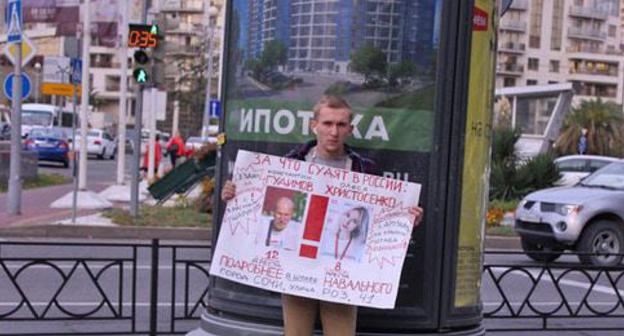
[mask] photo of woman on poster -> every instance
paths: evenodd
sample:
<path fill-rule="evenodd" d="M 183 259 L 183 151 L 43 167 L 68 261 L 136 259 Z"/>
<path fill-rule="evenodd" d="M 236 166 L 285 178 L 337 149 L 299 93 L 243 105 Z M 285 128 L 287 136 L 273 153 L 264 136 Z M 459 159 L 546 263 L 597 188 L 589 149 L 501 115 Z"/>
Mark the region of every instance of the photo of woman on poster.
<path fill-rule="evenodd" d="M 332 222 L 326 224 L 326 229 L 323 235 L 321 254 L 326 256 L 330 256 L 338 261 L 349 260 L 359 262 L 364 252 L 370 219 L 370 214 L 367 208 L 360 206 L 351 206 L 345 208 L 338 217 L 332 216 L 328 216 L 328 222 Z M 335 221 L 331 220 L 336 217 Z"/>

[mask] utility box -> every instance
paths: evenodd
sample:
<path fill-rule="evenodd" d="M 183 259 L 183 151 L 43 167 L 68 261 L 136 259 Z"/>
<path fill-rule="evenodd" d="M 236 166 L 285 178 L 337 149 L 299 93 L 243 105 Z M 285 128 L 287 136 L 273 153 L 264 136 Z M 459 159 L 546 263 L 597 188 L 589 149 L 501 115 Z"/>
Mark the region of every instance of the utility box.
<path fill-rule="evenodd" d="M 359 309 L 357 328 L 362 335 L 430 334 L 457 335 L 482 335 L 480 290 L 483 236 L 487 200 L 495 58 L 497 10 L 494 0 L 457 1 L 453 0 L 321 1 L 291 1 L 233 0 L 227 2 L 224 65 L 222 76 L 223 109 L 220 126 L 228 140 L 222 147 L 217 167 L 217 190 L 230 176 L 237 151 L 241 149 L 278 155 L 283 155 L 298 144 L 314 138 L 309 126 L 315 102 L 324 94 L 340 95 L 350 103 L 354 112 L 354 135 L 348 143 L 360 154 L 377 162 L 385 176 L 423 184 L 421 204 L 425 211 L 424 222 L 414 230 L 403 269 L 396 306 L 393 310 Z M 252 288 L 212 276 L 207 304 L 200 327 L 189 335 L 281 335 L 282 319 L 280 294 Z M 225 205 L 220 202 L 215 214 L 213 236 L 215 246 Z"/>

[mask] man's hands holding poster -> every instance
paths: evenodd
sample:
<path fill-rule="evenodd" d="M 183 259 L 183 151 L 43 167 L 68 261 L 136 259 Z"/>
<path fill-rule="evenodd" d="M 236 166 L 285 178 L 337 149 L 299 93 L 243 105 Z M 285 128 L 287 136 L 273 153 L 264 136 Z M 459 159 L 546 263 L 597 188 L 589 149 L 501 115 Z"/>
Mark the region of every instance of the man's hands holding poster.
<path fill-rule="evenodd" d="M 231 180 L 227 180 L 224 185 L 221 192 L 221 197 L 224 202 L 228 202 L 236 196 L 236 186 Z M 415 228 L 421 223 L 424 211 L 421 207 L 417 206 L 413 206 L 408 209 L 410 215 L 414 216 L 414 220 L 413 224 Z"/>

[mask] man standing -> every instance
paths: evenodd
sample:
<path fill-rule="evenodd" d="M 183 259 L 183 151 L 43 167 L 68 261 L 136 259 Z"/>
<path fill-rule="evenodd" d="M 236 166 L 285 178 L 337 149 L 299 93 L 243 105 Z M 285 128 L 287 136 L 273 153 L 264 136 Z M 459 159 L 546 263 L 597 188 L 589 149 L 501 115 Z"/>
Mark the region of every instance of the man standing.
<path fill-rule="evenodd" d="M 177 159 L 185 154 L 185 145 L 184 141 L 180 135 L 180 134 L 177 130 L 166 146 L 167 151 L 170 157 L 172 168 L 176 168 Z"/>
<path fill-rule="evenodd" d="M 289 152 L 285 157 L 369 174 L 380 174 L 374 162 L 361 156 L 351 149 L 345 142 L 352 135 L 353 129 L 352 123 L 353 115 L 350 105 L 341 97 L 328 95 L 321 98 L 314 107 L 314 116 L 310 123 L 312 131 L 315 135 L 316 139 L 301 145 Z M 307 336 L 312 335 L 317 312 L 319 310 L 323 329 L 323 334 L 327 336 L 344 336 L 355 335 L 357 311 L 357 306 L 342 304 L 283 294 L 282 299 L 285 336 Z M 226 181 L 222 189 L 221 198 L 226 202 L 234 198 L 236 191 L 235 185 L 230 181 Z M 420 207 L 414 207 L 408 211 L 415 217 L 414 225 L 418 225 L 422 219 L 423 211 Z"/>

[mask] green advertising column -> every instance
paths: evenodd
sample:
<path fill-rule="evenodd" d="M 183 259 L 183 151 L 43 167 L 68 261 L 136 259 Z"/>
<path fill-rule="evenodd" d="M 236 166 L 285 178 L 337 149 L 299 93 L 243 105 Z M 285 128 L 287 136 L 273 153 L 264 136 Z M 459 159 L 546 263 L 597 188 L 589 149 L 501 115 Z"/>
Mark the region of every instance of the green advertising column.
<path fill-rule="evenodd" d="M 454 0 L 387 0 L 383 1 L 319 0 L 306 2 L 290 0 L 229 0 L 227 10 L 224 67 L 222 85 L 224 111 L 220 125 L 227 139 L 220 152 L 217 190 L 231 175 L 236 154 L 240 149 L 282 156 L 298 144 L 315 138 L 310 129 L 314 103 L 324 94 L 340 95 L 350 103 L 354 112 L 354 135 L 348 142 L 358 153 L 376 161 L 384 176 L 422 184 L 421 205 L 425 211 L 424 222 L 413 231 L 403 269 L 395 308 L 391 310 L 359 308 L 357 332 L 368 335 L 408 334 L 455 335 L 481 335 L 480 278 L 482 235 L 487 188 L 490 106 L 493 92 L 495 0 L 458 1 Z M 202 315 L 201 326 L 190 335 L 282 335 L 281 294 L 246 286 L 216 277 L 211 277 L 206 309 Z M 225 205 L 220 202 L 214 217 L 213 246 L 216 242 Z"/>

